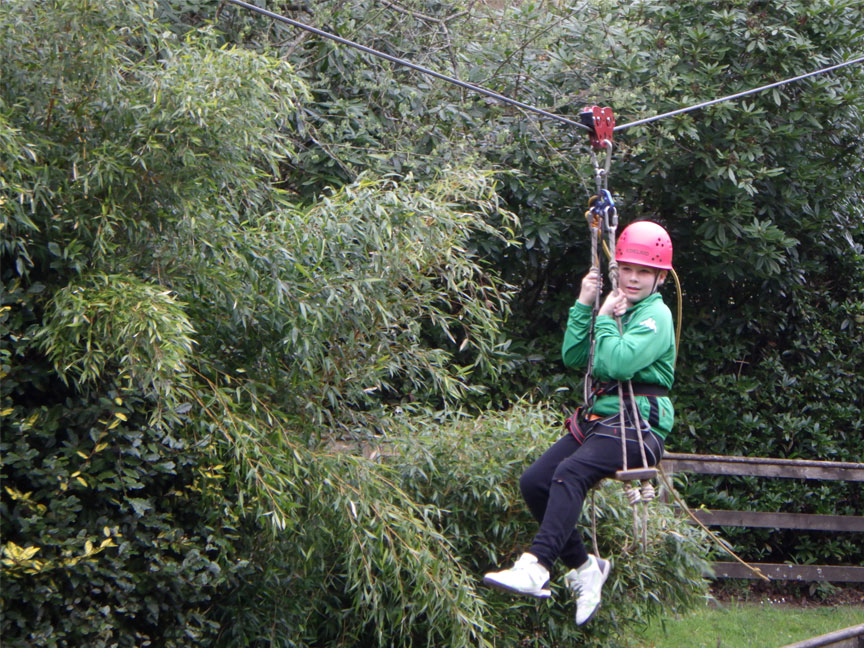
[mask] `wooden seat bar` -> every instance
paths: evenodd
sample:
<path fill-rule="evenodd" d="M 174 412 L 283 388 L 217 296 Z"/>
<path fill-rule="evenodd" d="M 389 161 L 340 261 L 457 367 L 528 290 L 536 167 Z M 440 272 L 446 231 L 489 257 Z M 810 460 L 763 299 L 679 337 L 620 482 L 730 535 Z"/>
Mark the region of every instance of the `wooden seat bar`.
<path fill-rule="evenodd" d="M 615 472 L 614 479 L 625 482 L 628 481 L 638 481 L 654 479 L 657 476 L 658 472 L 656 468 L 637 468 L 639 469 L 620 470 Z"/>

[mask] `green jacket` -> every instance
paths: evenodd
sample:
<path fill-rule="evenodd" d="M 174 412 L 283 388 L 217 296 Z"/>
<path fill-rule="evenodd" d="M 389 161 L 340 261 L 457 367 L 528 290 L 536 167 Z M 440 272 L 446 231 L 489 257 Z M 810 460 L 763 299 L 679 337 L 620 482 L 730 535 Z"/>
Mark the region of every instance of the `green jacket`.
<path fill-rule="evenodd" d="M 603 315 L 598 316 L 595 325 L 595 349 L 593 374 L 595 379 L 603 382 L 613 380 L 649 383 L 671 388 L 674 380 L 675 345 L 672 315 L 659 293 L 654 293 L 627 310 L 622 320 L 623 335 L 619 333 L 614 317 Z M 591 307 L 577 302 L 570 310 L 562 348 L 562 358 L 565 365 L 571 368 L 583 368 L 587 366 L 591 312 Z M 655 420 L 651 427 L 658 435 L 665 439 L 674 422 L 674 410 L 669 397 L 657 397 L 657 415 L 650 418 L 650 398 L 637 396 L 636 401 L 644 420 Z M 593 413 L 604 416 L 619 413 L 618 395 L 600 396 L 591 409 Z"/>

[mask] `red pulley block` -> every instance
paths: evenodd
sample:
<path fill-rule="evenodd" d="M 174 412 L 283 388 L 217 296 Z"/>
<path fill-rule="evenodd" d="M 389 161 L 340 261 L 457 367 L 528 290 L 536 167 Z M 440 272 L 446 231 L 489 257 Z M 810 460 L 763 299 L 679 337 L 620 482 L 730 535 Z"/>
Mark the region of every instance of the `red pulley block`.
<path fill-rule="evenodd" d="M 589 135 L 592 147 L 596 150 L 606 148 L 604 141 L 612 142 L 615 123 L 615 119 L 612 109 L 608 107 L 591 106 L 585 108 L 580 114 L 580 121 L 591 129 Z"/>

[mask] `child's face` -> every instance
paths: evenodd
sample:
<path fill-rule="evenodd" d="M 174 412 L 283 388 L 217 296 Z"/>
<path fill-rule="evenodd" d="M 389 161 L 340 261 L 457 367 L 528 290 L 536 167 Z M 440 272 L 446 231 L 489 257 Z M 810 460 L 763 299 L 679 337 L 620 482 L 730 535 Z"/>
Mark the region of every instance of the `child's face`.
<path fill-rule="evenodd" d="M 619 265 L 619 287 L 625 294 L 630 304 L 634 305 L 652 294 L 655 288 L 663 284 L 667 271 L 636 264 L 627 263 Z"/>

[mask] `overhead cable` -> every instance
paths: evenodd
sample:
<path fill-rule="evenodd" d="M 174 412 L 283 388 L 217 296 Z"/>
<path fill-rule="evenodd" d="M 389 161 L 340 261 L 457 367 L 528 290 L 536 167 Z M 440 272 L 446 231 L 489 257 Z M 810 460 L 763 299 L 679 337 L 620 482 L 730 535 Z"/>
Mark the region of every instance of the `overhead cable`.
<path fill-rule="evenodd" d="M 256 6 L 240 0 L 226 0 L 230 3 L 328 39 L 367 53 L 472 91 L 537 114 L 588 131 L 592 130 L 587 126 L 581 123 L 505 96 L 486 88 L 451 77 L 414 63 L 388 54 L 292 19 Z"/>
<path fill-rule="evenodd" d="M 864 61 L 864 56 L 859 58 L 846 61 L 842 63 L 807 73 L 802 75 L 723 97 L 647 118 L 620 125 L 614 127 L 613 131 L 618 131 L 684 113 L 703 108 L 715 104 L 736 99 L 810 77 Z"/>
<path fill-rule="evenodd" d="M 440 73 L 402 58 L 396 57 L 304 23 L 256 6 L 242 0 L 227 0 L 227 2 L 281 22 L 411 69 L 522 109 L 590 132 L 591 128 L 582 123 L 511 98 L 483 87 Z M 858 63 L 864 62 L 863 56 L 794 77 L 745 91 L 704 102 L 651 117 L 615 126 L 613 131 L 620 131 L 669 117 L 685 113 L 723 102 L 733 100 L 817 75 L 825 73 Z"/>

